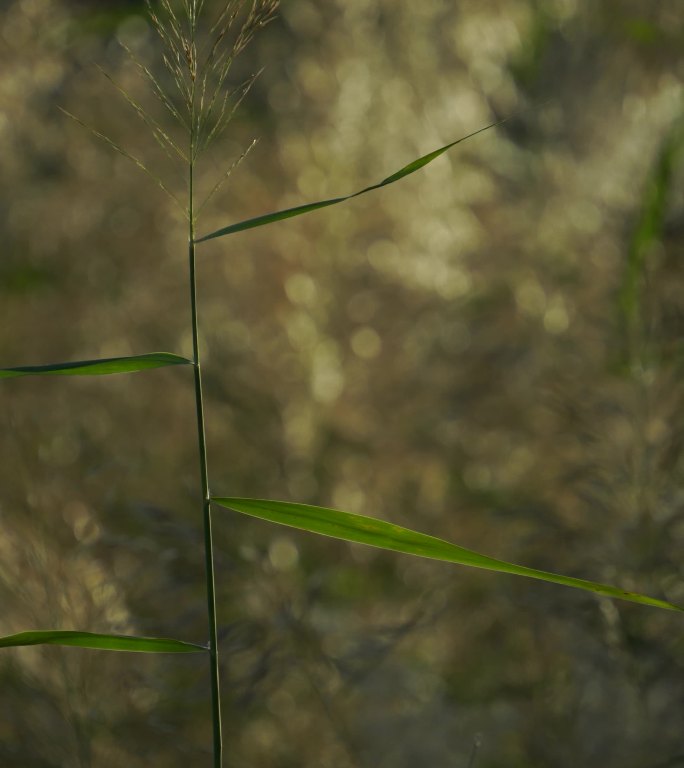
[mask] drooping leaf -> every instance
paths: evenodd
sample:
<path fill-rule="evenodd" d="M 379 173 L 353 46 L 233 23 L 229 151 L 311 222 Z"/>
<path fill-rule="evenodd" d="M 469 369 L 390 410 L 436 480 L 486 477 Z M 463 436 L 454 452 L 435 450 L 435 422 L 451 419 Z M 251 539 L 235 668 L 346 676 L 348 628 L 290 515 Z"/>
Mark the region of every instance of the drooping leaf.
<path fill-rule="evenodd" d="M 194 241 L 199 243 L 241 231 L 266 225 L 272 223 L 304 214 L 349 200 L 395 182 L 409 175 L 422 168 L 455 146 L 472 137 L 504 122 L 509 118 L 505 118 L 477 130 L 423 156 L 413 161 L 379 182 L 354 193 L 348 195 L 306 204 L 259 216 L 242 221 L 217 230 Z"/>
<path fill-rule="evenodd" d="M 0 369 L 0 378 L 9 378 L 21 376 L 50 375 L 72 375 L 77 376 L 117 374 L 134 372 L 173 365 L 183 365 L 192 364 L 190 360 L 171 353 L 159 352 L 133 356 L 60 363 L 36 366 L 23 366 Z"/>
<path fill-rule="evenodd" d="M 205 646 L 169 638 L 154 638 L 112 634 L 105 634 L 75 631 L 46 630 L 24 632 L 0 638 L 0 648 L 47 644 L 51 645 L 70 646 L 91 649 L 132 652 L 159 653 L 192 653 L 203 652 L 207 650 Z"/>
<path fill-rule="evenodd" d="M 341 540 L 365 544 L 383 549 L 494 571 L 532 578 L 589 591 L 605 597 L 615 598 L 674 611 L 684 611 L 684 607 L 662 600 L 623 590 L 612 586 L 526 567 L 489 557 L 440 539 L 373 518 L 326 508 L 289 502 L 239 498 L 218 497 L 211 500 L 217 504 L 247 515 Z"/>

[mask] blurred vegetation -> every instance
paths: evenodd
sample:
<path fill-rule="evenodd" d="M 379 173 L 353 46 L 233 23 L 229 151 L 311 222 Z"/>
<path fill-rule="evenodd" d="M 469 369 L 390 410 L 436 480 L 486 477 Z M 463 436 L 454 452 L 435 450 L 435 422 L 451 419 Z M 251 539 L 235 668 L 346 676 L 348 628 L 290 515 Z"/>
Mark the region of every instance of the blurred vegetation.
<path fill-rule="evenodd" d="M 499 557 L 684 601 L 681 553 L 684 542 L 683 460 L 684 196 L 682 152 L 684 7 L 675 0 L 647 4 L 633 0 L 376 0 L 285 0 L 281 14 L 241 60 L 235 79 L 267 66 L 206 170 L 206 184 L 257 136 L 261 142 L 207 210 L 200 232 L 274 209 L 351 191 L 427 151 L 513 111 L 517 118 L 472 140 L 400 184 L 337 208 L 205 245 L 200 260 L 200 301 L 214 493 L 294 499 L 382 517 Z M 535 583 L 352 547 L 225 514 L 217 520 L 219 604 L 227 765 L 255 768 L 465 766 L 478 733 L 477 768 L 660 768 L 684 764 L 684 651 L 680 617 Z M 92 61 L 155 109 L 117 39 L 154 62 L 154 40 L 138 2 L 5 0 L 0 11 L 0 230 L 0 360 L 8 366 L 166 350 L 188 355 L 190 346 L 184 223 L 151 182 L 57 111 L 60 104 L 165 170 L 164 159 Z M 118 631 L 202 640 L 206 632 L 191 372 L 167 369 L 109 380 L 9 380 L 1 387 L 0 498 L 0 634 L 36 628 Z M 30 648 L 4 651 L 0 659 L 0 764 L 5 768 L 89 768 L 208 765 L 211 737 L 205 660 Z"/>

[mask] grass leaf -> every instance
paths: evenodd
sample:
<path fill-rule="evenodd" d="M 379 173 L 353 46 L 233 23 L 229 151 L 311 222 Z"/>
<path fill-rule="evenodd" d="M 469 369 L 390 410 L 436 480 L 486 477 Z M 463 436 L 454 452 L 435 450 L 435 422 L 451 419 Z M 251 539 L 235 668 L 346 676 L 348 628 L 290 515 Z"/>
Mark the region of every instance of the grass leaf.
<path fill-rule="evenodd" d="M 642 195 L 642 208 L 636 229 L 630 241 L 625 271 L 619 295 L 619 302 L 628 333 L 634 339 L 641 312 L 642 293 L 649 255 L 652 257 L 653 246 L 663 237 L 669 207 L 677 186 L 676 174 L 684 148 L 684 114 L 675 123 L 662 143 L 652 171 Z"/>
<path fill-rule="evenodd" d="M 133 356 L 62 363 L 36 366 L 23 366 L 0 369 L 0 378 L 9 378 L 23 376 L 46 375 L 73 375 L 77 376 L 117 374 L 134 372 L 173 365 L 184 365 L 193 364 L 190 360 L 171 353 L 159 352 Z"/>
<path fill-rule="evenodd" d="M 407 529 L 381 520 L 331 509 L 289 502 L 239 498 L 212 498 L 214 503 L 253 517 L 346 541 L 365 544 L 383 549 L 424 557 L 467 566 L 527 577 L 585 590 L 606 597 L 615 598 L 674 611 L 684 611 L 684 607 L 665 601 L 602 584 L 581 579 L 538 570 L 492 558 L 434 537 Z"/>
<path fill-rule="evenodd" d="M 51 645 L 70 646 L 91 649 L 132 652 L 159 653 L 192 653 L 203 652 L 207 650 L 205 646 L 169 638 L 153 638 L 111 634 L 107 634 L 73 631 L 45 630 L 24 632 L 0 638 L 0 647 L 14 647 L 47 644 Z"/>
<path fill-rule="evenodd" d="M 199 243 L 245 230 L 258 227 L 311 212 L 326 207 L 337 204 L 393 183 L 419 170 L 456 145 L 472 137 L 504 122 L 510 118 L 505 118 L 477 130 L 421 157 L 413 161 L 379 182 L 349 195 L 306 204 L 263 215 L 236 223 L 215 231 L 196 240 Z"/>

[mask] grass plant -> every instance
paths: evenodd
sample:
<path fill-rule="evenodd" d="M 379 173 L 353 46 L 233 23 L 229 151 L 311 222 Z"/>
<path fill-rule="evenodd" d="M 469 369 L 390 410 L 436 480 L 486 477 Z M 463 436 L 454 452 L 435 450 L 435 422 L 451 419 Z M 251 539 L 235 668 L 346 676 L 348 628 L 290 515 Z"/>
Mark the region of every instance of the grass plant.
<path fill-rule="evenodd" d="M 181 169 L 186 179 L 186 197 L 182 197 L 170 182 L 160 177 L 142 160 L 97 129 L 85 126 L 153 179 L 183 213 L 187 221 L 188 279 L 192 348 L 191 360 L 165 351 L 123 357 L 0 369 L 0 378 L 53 375 L 66 376 L 101 375 L 137 372 L 164 366 L 191 365 L 193 372 L 200 478 L 198 501 L 202 509 L 206 579 L 207 643 L 196 643 L 181 639 L 140 637 L 77 631 L 33 630 L 0 638 L 0 647 L 52 644 L 103 650 L 160 653 L 205 653 L 210 668 L 214 768 L 224 765 L 220 702 L 219 655 L 215 593 L 213 515 L 220 508 L 340 540 L 360 543 L 391 551 L 535 579 L 584 590 L 605 598 L 621 599 L 647 606 L 682 612 L 684 608 L 664 600 L 588 580 L 529 568 L 481 554 L 443 540 L 367 516 L 288 501 L 250 499 L 214 494 L 209 478 L 198 309 L 197 258 L 202 243 L 323 209 L 392 184 L 417 171 L 462 142 L 498 124 L 486 125 L 405 165 L 378 182 L 348 194 L 259 215 L 202 234 L 198 226 L 199 215 L 230 177 L 231 171 L 249 152 L 248 148 L 233 165 L 221 172 L 207 193 L 198 194 L 195 172 L 204 152 L 223 135 L 237 107 L 250 90 L 254 75 L 235 86 L 230 85 L 233 63 L 258 31 L 274 19 L 278 0 L 228 0 L 214 19 L 209 18 L 204 0 L 161 0 L 154 6 L 147 0 L 149 19 L 158 36 L 162 52 L 163 74 L 156 74 L 129 49 L 125 50 L 170 118 L 173 128 L 168 128 L 105 73 L 108 80 L 150 132 L 171 162 Z M 631 277 L 624 290 L 623 304 L 628 315 L 635 300 Z M 635 249 L 632 272 L 639 270 L 639 256 Z"/>

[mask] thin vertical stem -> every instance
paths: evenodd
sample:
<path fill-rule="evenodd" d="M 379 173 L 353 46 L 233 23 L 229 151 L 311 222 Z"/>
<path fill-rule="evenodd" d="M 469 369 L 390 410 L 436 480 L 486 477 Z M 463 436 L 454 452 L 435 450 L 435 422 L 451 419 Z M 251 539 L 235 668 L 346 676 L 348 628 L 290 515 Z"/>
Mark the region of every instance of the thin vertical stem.
<path fill-rule="evenodd" d="M 194 375 L 194 382 L 203 509 L 207 606 L 209 630 L 209 644 L 213 737 L 213 760 L 214 768 L 222 768 L 222 743 L 219 674 L 213 545 L 211 509 L 203 400 L 198 324 L 196 278 L 195 240 L 194 179 L 194 165 L 196 145 L 194 83 L 194 78 L 192 84 L 189 166 L 189 225 L 188 240 Z M 194 15 L 191 19 L 191 31 L 194 44 Z M 194 11 L 194 2 L 191 7 Z"/>
<path fill-rule="evenodd" d="M 208 473 L 200 356 L 199 349 L 196 292 L 195 248 L 194 237 L 194 219 L 191 205 L 190 219 L 189 248 L 194 374 L 194 380 L 201 481 L 203 500 L 203 510 L 207 604 L 209 627 L 209 641 L 214 751 L 214 768 L 222 768 L 222 743 L 219 686 L 219 676 L 214 564 L 211 508 Z M 193 167 L 191 163 L 190 175 L 192 188 Z"/>

